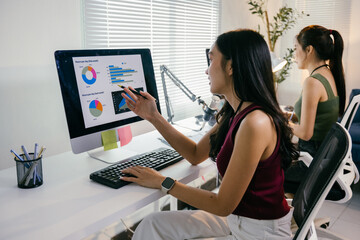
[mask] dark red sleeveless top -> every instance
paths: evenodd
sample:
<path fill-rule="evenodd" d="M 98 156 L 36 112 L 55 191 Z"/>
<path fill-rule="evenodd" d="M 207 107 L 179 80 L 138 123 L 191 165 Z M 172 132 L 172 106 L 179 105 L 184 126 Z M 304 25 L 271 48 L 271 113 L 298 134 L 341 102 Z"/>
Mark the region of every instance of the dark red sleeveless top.
<path fill-rule="evenodd" d="M 264 161 L 260 161 L 249 185 L 244 195 L 239 204 L 233 212 L 233 214 L 255 219 L 277 219 L 286 215 L 290 209 L 285 199 L 283 186 L 284 180 L 284 173 L 281 164 L 281 156 L 279 152 L 280 140 L 279 133 L 278 135 L 277 143 L 274 151 L 270 157 Z M 223 145 L 217 157 L 217 167 L 220 174 L 224 176 L 234 148 L 234 138 L 242 120 L 246 117 L 247 114 L 256 109 L 261 109 L 261 107 L 252 104 L 235 116 L 231 124 Z"/>

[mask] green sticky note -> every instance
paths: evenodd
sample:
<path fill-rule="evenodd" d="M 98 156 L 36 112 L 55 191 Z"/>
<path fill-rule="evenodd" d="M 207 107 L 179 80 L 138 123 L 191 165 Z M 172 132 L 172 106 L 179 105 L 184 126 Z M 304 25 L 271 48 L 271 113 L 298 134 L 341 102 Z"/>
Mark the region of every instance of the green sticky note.
<path fill-rule="evenodd" d="M 114 130 L 109 130 L 101 133 L 102 140 L 102 144 L 104 147 L 104 151 L 110 150 L 116 148 L 118 148 L 117 142 L 116 131 Z"/>

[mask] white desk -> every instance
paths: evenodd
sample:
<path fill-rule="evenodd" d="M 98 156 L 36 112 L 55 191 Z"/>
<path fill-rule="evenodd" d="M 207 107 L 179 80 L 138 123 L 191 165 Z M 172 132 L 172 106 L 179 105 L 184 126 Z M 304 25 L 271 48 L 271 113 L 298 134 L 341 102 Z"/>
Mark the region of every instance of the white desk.
<path fill-rule="evenodd" d="M 75 155 L 71 151 L 55 156 L 43 158 L 43 174 L 44 182 L 41 187 L 30 189 L 21 189 L 17 187 L 16 172 L 15 167 L 0 171 L 0 239 L 80 239 L 97 232 L 109 225 L 164 196 L 160 190 L 143 188 L 134 184 L 130 184 L 119 189 L 113 189 L 94 182 L 89 179 L 89 174 L 109 165 L 90 158 L 86 153 Z M 179 181 L 186 184 L 215 169 L 214 163 L 208 160 L 197 166 L 190 165 L 187 161 L 183 160 L 172 166 L 161 171 L 164 175 L 173 177 Z M 155 131 L 134 138 L 128 145 L 119 150 L 124 149 L 140 153 L 164 146 L 157 138 L 159 134 Z"/>

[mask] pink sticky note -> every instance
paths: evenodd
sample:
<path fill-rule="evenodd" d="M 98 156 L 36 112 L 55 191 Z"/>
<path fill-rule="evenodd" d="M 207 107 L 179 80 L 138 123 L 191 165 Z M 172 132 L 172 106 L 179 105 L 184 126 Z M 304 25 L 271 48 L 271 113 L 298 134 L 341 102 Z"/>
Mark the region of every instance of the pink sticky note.
<path fill-rule="evenodd" d="M 121 146 L 123 146 L 129 143 L 132 139 L 132 134 L 130 126 L 128 126 L 121 128 L 117 129 L 120 142 Z"/>

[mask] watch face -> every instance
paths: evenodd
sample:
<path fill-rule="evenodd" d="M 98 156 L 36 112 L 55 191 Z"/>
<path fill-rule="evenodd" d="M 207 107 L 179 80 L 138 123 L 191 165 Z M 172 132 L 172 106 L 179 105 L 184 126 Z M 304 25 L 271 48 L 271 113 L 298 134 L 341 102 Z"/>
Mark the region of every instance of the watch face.
<path fill-rule="evenodd" d="M 174 180 L 170 178 L 166 178 L 163 182 L 162 185 L 163 187 L 168 189 L 171 188 L 174 183 Z"/>

